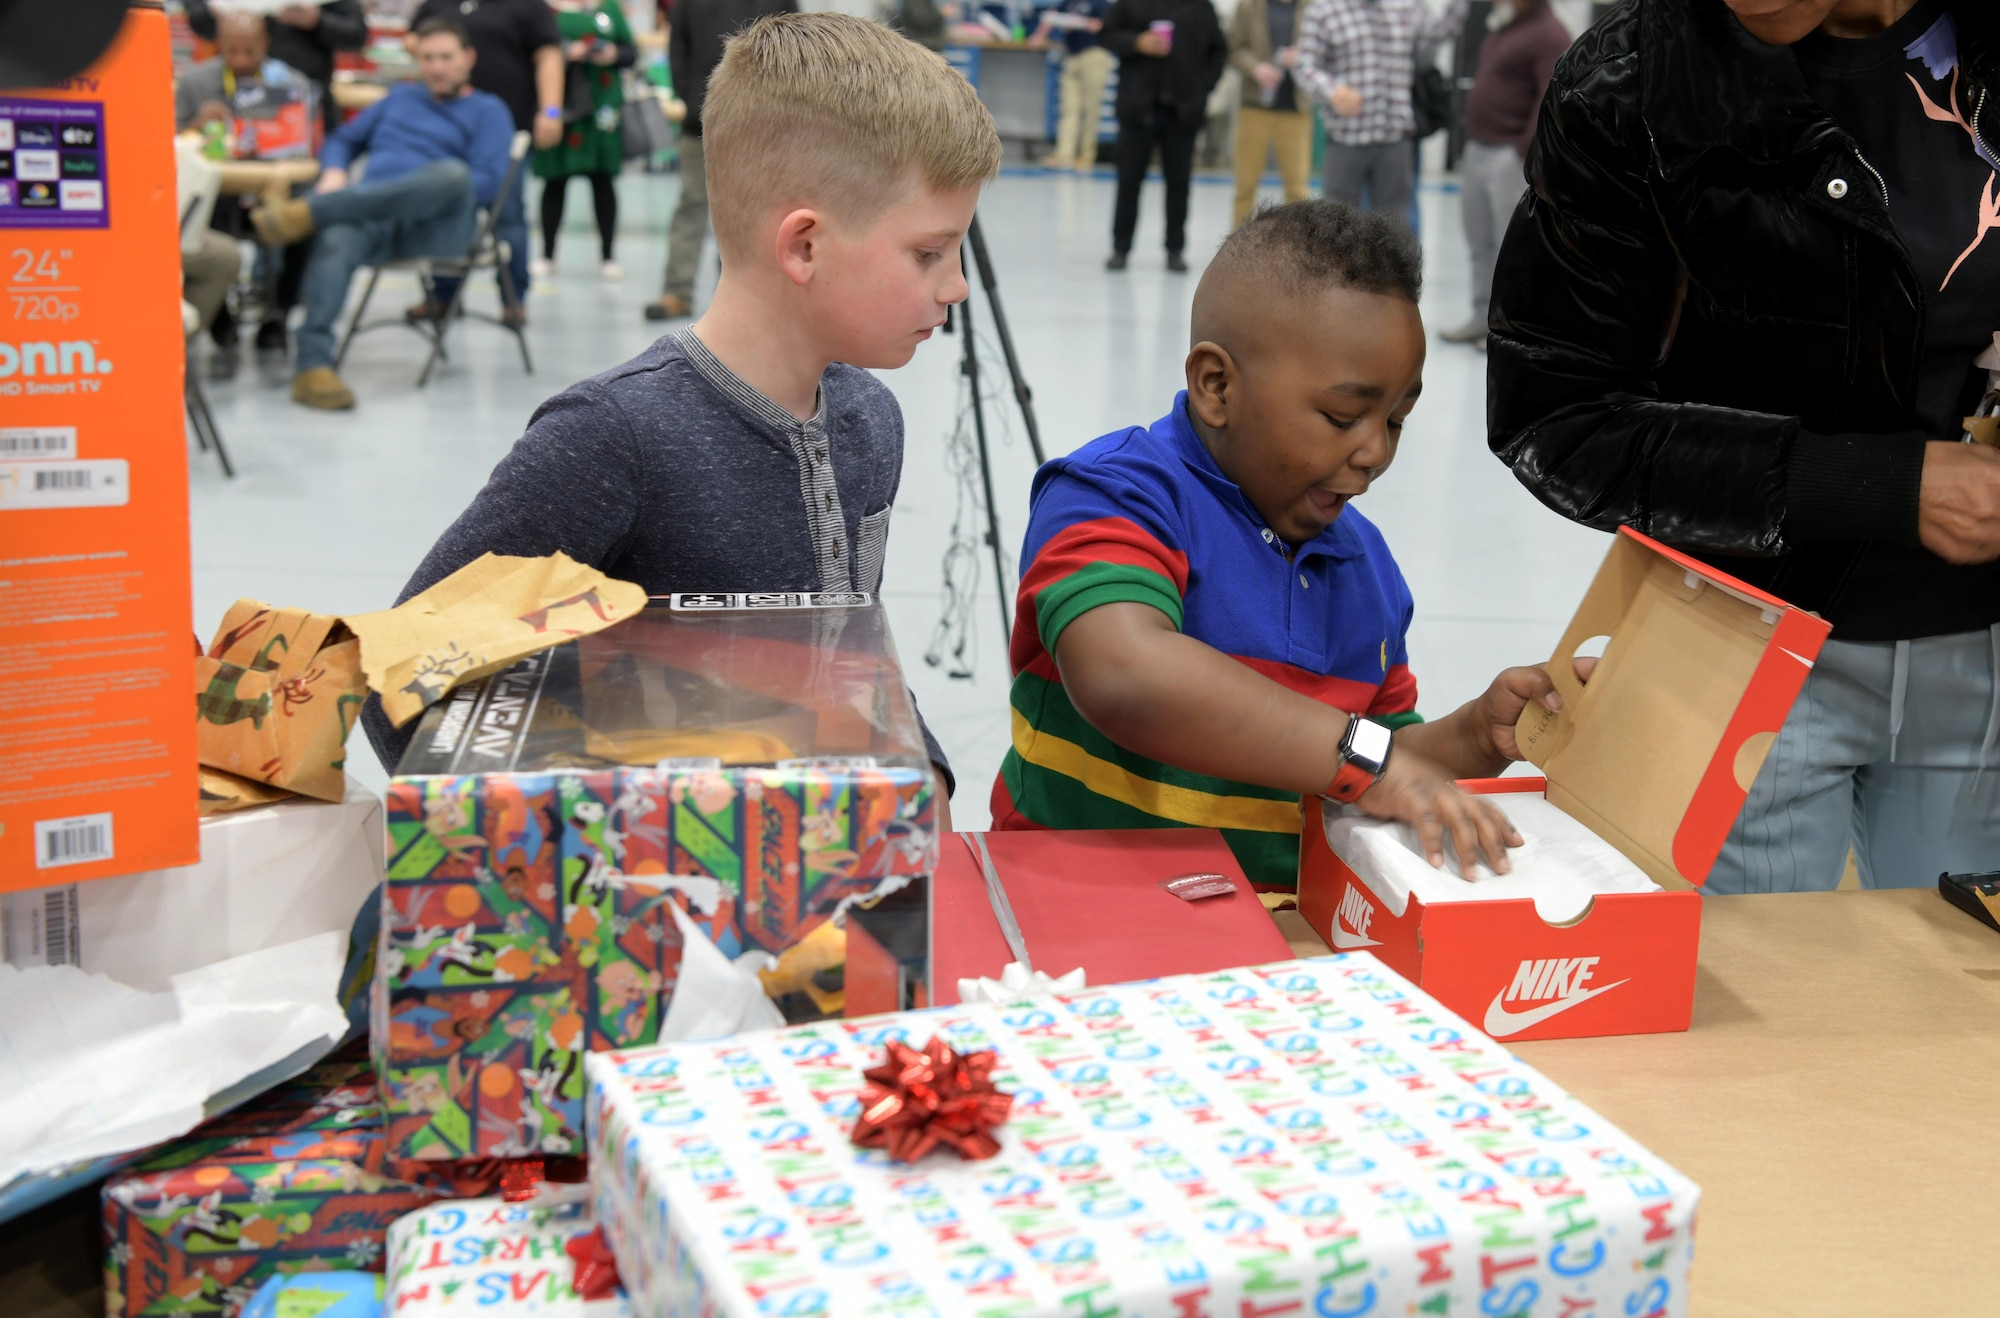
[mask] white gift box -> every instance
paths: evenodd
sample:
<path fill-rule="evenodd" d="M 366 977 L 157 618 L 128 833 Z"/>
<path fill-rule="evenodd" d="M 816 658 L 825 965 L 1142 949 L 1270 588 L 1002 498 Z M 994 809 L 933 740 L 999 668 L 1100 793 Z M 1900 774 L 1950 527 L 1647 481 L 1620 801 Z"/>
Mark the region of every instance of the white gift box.
<path fill-rule="evenodd" d="M 646 1315 L 826 1314 L 1193 1315 L 1685 1314 L 1697 1188 L 1658 1158 L 1370 956 L 1335 957 L 1068 993 L 1030 1001 L 909 1013 L 588 1057 L 592 1193 L 636 1312 Z M 943 1151 L 907 1167 L 850 1143 L 865 1068 L 878 1064 L 890 1039 L 921 1047 L 934 1034 L 961 1051 L 997 1048 L 996 1080 L 1015 1100 L 995 1159 L 966 1163 Z"/>
<path fill-rule="evenodd" d="M 73 965 L 149 993 L 167 990 L 173 976 L 326 932 L 346 934 L 369 893 L 382 881 L 384 868 L 383 806 L 379 797 L 357 790 L 343 804 L 298 800 L 203 818 L 200 829 L 201 861 L 193 865 L 0 895 L 0 917 L 5 927 L 5 960 L 25 970 L 44 965 Z"/>

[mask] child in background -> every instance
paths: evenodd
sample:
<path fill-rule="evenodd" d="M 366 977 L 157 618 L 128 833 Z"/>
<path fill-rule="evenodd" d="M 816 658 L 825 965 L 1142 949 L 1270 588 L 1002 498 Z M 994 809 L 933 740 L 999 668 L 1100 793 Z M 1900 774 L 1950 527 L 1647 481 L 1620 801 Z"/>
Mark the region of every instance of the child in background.
<path fill-rule="evenodd" d="M 864 369 L 902 367 L 968 292 L 958 255 L 983 183 L 996 175 L 1002 150 L 991 118 L 965 79 L 939 58 L 876 23 L 835 13 L 767 16 L 734 38 L 708 87 L 704 110 L 709 198 L 724 269 L 712 303 L 697 323 L 545 403 L 471 505 L 442 536 L 401 593 L 406 600 L 485 553 L 539 557 L 559 551 L 657 595 L 681 591 L 878 591 L 903 450 L 902 416 L 890 391 Z M 414 728 L 394 729 L 371 698 L 363 720 L 383 764 L 394 768 Z M 948 794 L 952 781 L 943 752 L 929 741 Z"/>
<path fill-rule="evenodd" d="M 1302 798 L 1323 794 L 1414 825 L 1434 866 L 1450 840 L 1468 876 L 1479 861 L 1502 873 L 1521 838 L 1492 804 L 1457 791 L 1453 778 L 1494 775 L 1519 755 L 1512 728 L 1529 701 L 1561 707 L 1544 669 L 1506 669 L 1480 699 L 1433 723 L 1420 720 L 1405 650 L 1413 600 L 1379 531 L 1349 504 L 1388 468 L 1420 388 L 1426 338 L 1417 305 L 1422 253 L 1402 221 L 1315 199 L 1259 212 L 1224 243 L 1196 289 L 1186 390 L 1153 426 L 1116 431 L 1042 467 L 1035 480 L 1011 654 L 1013 743 L 992 793 L 995 828 L 1218 827 L 1260 889 L 1295 887 Z"/>

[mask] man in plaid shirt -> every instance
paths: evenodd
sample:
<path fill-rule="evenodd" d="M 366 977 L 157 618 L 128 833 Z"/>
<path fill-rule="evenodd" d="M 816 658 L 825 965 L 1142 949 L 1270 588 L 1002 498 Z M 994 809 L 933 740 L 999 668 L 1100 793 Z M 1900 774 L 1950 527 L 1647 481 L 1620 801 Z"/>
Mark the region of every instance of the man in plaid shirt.
<path fill-rule="evenodd" d="M 1331 111 L 1324 117 L 1328 139 L 1324 163 L 1324 195 L 1355 205 L 1399 216 L 1407 214 L 1415 183 L 1415 121 L 1411 93 L 1417 57 L 1432 58 L 1438 43 L 1454 36 L 1465 20 L 1468 0 L 1449 0 L 1441 13 L 1434 13 L 1426 0 L 1312 0 L 1302 16 L 1294 75 L 1295 83 Z"/>

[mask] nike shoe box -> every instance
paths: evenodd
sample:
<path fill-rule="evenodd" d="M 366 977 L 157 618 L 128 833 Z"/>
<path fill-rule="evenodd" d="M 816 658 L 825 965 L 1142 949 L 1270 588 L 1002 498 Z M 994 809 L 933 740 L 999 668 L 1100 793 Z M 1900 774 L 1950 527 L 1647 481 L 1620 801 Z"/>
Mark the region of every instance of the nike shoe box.
<path fill-rule="evenodd" d="M 1465 790 L 1518 801 L 1536 795 L 1588 829 L 1657 886 L 1611 884 L 1563 901 L 1482 879 L 1496 896 L 1427 902 L 1416 887 L 1383 881 L 1382 866 L 1358 851 L 1345 809 L 1327 801 L 1302 838 L 1299 907 L 1306 920 L 1337 950 L 1367 950 L 1495 1038 L 1507 1041 L 1677 1031 L 1690 1025 L 1701 913 L 1699 892 L 1830 629 L 1826 622 L 1626 528 L 1621 530 L 1548 666 L 1565 701 L 1560 714 L 1529 706 L 1516 729 L 1522 752 L 1544 775 L 1467 782 Z M 1577 682 L 1571 660 L 1603 640 L 1603 654 L 1587 685 Z"/>

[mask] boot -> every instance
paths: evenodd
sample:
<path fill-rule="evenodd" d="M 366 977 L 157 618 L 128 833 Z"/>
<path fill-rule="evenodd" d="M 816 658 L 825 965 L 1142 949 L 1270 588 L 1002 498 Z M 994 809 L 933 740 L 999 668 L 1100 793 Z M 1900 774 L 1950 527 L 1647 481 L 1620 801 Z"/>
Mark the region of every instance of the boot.
<path fill-rule="evenodd" d="M 294 377 L 291 388 L 291 397 L 294 402 L 319 410 L 346 410 L 355 407 L 355 396 L 330 366 L 319 366 L 302 371 Z"/>
<path fill-rule="evenodd" d="M 259 239 L 267 245 L 278 248 L 287 247 L 312 235 L 316 229 L 308 202 L 302 198 L 267 195 L 261 205 L 251 212 L 252 222 Z"/>

